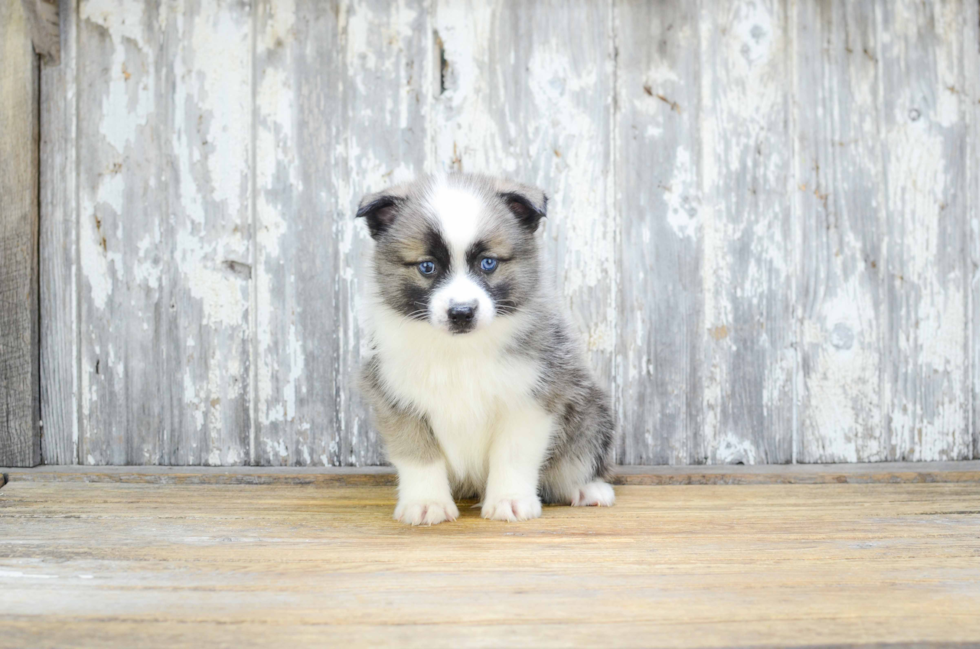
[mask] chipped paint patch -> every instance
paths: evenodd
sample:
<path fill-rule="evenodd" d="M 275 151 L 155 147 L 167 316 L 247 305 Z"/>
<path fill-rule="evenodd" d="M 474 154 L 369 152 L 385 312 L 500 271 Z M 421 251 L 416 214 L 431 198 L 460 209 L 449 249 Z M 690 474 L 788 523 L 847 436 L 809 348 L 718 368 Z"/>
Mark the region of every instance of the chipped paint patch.
<path fill-rule="evenodd" d="M 722 464 L 745 464 L 749 465 L 756 464 L 758 460 L 756 450 L 752 443 L 741 436 L 735 435 L 731 433 L 726 433 L 717 441 L 717 449 L 714 455 L 715 463 Z"/>

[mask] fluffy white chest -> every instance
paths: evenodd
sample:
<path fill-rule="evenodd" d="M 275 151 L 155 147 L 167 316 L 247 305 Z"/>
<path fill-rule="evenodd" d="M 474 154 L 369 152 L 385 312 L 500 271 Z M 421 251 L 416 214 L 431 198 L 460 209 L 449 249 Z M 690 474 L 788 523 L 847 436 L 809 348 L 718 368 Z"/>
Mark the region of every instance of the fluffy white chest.
<path fill-rule="evenodd" d="M 434 335 L 429 325 L 423 323 L 407 325 L 402 324 L 394 330 L 377 332 L 382 373 L 388 388 L 403 402 L 425 414 L 455 476 L 459 479 L 479 484 L 486 479 L 488 451 L 496 423 L 507 410 L 520 407 L 528 403 L 537 378 L 538 368 L 532 361 L 504 353 L 510 327 L 504 325 L 479 334 L 451 337 Z"/>

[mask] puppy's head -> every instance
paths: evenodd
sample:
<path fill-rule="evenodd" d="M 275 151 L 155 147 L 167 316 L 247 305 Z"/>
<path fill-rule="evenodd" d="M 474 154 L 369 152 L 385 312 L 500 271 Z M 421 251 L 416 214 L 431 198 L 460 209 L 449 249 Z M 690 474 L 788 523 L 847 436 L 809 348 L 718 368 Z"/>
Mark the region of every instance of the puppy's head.
<path fill-rule="evenodd" d="M 537 246 L 533 235 L 546 211 L 547 198 L 541 190 L 513 182 L 481 176 L 456 174 L 443 177 L 429 177 L 363 197 L 356 216 L 365 218 L 375 245 L 373 268 L 378 295 L 386 307 L 410 319 L 429 322 L 434 327 L 453 334 L 465 334 L 488 326 L 496 318 L 517 313 L 538 288 L 539 274 Z"/>

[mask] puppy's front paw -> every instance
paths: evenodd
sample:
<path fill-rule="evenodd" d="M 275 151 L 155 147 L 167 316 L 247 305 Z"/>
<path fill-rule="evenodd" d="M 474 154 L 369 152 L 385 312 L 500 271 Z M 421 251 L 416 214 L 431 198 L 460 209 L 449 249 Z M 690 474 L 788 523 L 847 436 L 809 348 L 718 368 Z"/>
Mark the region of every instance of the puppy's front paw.
<path fill-rule="evenodd" d="M 527 520 L 540 517 L 542 512 L 541 504 L 538 497 L 535 495 L 512 498 L 486 499 L 482 508 L 482 516 L 487 519 L 513 522 Z"/>
<path fill-rule="evenodd" d="M 401 522 L 415 526 L 420 525 L 433 525 L 447 521 L 455 521 L 459 515 L 458 507 L 451 501 L 405 502 L 399 501 L 394 513 L 394 518 Z"/>
<path fill-rule="evenodd" d="M 611 485 L 601 481 L 594 481 L 583 485 L 572 492 L 571 499 L 571 506 L 612 506 L 615 502 L 615 494 Z"/>

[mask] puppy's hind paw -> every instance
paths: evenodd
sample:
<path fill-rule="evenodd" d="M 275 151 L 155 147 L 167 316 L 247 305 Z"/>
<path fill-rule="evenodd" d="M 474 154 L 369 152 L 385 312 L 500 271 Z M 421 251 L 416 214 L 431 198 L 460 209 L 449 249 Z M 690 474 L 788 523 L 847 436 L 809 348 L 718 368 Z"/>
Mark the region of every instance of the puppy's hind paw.
<path fill-rule="evenodd" d="M 433 525 L 448 521 L 455 521 L 459 515 L 458 507 L 451 501 L 445 502 L 399 502 L 394 513 L 394 518 L 401 522 L 415 526 L 422 525 Z"/>
<path fill-rule="evenodd" d="M 523 521 L 540 517 L 542 510 L 540 501 L 536 495 L 533 496 L 488 500 L 483 504 L 481 513 L 483 518 L 511 522 Z"/>
<path fill-rule="evenodd" d="M 612 506 L 615 502 L 615 494 L 612 486 L 607 483 L 600 481 L 594 481 L 581 486 L 571 492 L 571 506 Z"/>

